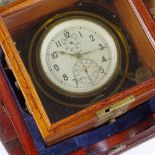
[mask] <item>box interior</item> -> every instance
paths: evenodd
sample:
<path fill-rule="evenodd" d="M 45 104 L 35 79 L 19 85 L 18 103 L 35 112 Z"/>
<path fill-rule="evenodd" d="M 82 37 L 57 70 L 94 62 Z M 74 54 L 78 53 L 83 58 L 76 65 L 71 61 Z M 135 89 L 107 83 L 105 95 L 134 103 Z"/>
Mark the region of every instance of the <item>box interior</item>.
<path fill-rule="evenodd" d="M 149 60 L 149 55 L 146 51 L 154 52 L 154 50 L 140 25 L 130 7 L 127 1 L 123 1 L 116 0 L 110 3 L 108 2 L 104 4 L 107 9 L 112 9 L 118 16 L 118 21 L 120 20 L 121 25 L 127 34 L 128 40 L 132 42 L 132 47 L 130 47 L 133 53 L 135 53 L 131 57 L 130 69 L 138 68 L 134 71 L 135 76 L 134 76 L 128 77 L 128 83 L 121 89 L 119 91 L 129 88 L 151 78 L 154 74 L 154 70 L 153 66 Z M 3 16 L 4 21 L 16 45 L 17 49 L 21 52 L 21 57 L 23 60 L 30 44 L 30 41 L 36 30 L 38 28 L 48 19 L 61 12 L 65 10 L 69 10 L 79 3 L 77 0 L 58 1 L 52 0 L 46 0 L 35 4 L 12 13 Z M 81 108 L 77 108 L 61 106 L 52 102 L 49 109 L 49 103 L 50 101 L 45 99 L 43 95 L 39 92 L 37 88 L 36 89 L 38 92 L 40 98 L 51 122 L 56 122 L 79 111 L 85 107 Z M 140 77 L 140 80 L 136 81 L 135 77 L 136 75 L 138 78 Z M 122 4 L 122 1 L 124 3 L 124 7 Z M 51 112 L 50 108 L 54 110 Z M 23 63 L 27 66 L 26 62 Z M 143 78 L 141 78 L 143 72 Z M 55 109 L 57 109 L 57 112 L 55 112 Z M 128 20 L 126 20 L 127 18 L 128 16 Z M 82 101 L 85 102 L 85 100 Z"/>

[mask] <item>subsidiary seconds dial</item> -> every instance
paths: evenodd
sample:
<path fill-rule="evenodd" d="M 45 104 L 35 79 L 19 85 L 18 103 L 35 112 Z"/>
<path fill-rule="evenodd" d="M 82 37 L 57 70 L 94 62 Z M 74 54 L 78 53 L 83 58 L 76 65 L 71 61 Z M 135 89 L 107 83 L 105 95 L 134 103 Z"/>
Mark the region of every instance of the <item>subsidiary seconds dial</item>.
<path fill-rule="evenodd" d="M 108 84 L 115 75 L 118 63 L 119 54 L 116 43 L 114 38 L 109 31 L 109 29 L 92 20 L 88 18 L 83 18 L 76 17 L 69 19 L 60 21 L 53 26 L 44 37 L 42 41 L 39 53 L 40 64 L 49 84 L 52 87 L 66 93 L 79 95 L 90 94 L 95 91 Z"/>

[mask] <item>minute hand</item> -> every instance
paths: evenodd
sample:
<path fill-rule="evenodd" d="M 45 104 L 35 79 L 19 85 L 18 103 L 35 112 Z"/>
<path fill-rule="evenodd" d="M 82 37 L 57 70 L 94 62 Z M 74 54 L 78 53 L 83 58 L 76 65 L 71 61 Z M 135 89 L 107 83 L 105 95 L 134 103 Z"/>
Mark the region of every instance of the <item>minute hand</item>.
<path fill-rule="evenodd" d="M 99 48 L 94 50 L 88 51 L 84 53 L 81 53 L 81 56 L 84 55 L 94 52 L 100 50 L 102 50 L 107 47 L 103 47 L 103 49 Z"/>

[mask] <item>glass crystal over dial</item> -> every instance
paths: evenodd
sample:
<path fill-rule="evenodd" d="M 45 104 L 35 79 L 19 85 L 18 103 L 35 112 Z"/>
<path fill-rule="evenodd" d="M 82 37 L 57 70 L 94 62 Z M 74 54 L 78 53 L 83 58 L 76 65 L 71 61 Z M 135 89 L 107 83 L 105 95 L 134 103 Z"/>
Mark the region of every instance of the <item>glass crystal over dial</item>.
<path fill-rule="evenodd" d="M 86 94 L 90 94 L 100 89 L 108 84 L 115 75 L 119 61 L 119 54 L 116 41 L 110 30 L 106 26 L 86 17 L 81 18 L 75 16 L 75 17 L 60 21 L 55 24 L 48 31 L 44 36 L 41 43 L 39 52 L 39 56 L 41 67 L 46 77 L 49 84 L 52 87 L 67 93 L 72 94 L 81 95 Z"/>

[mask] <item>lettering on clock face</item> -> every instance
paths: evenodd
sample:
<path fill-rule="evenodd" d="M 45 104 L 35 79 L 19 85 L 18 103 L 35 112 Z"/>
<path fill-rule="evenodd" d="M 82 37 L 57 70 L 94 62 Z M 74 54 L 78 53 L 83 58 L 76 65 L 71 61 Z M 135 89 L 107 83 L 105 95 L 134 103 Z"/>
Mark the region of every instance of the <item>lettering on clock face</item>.
<path fill-rule="evenodd" d="M 45 37 L 42 43 L 40 50 L 40 59 L 44 72 L 48 78 L 52 85 L 53 84 L 67 92 L 78 93 L 88 93 L 96 90 L 102 87 L 107 84 L 114 74 L 116 69 L 118 58 L 117 48 L 115 42 L 113 38 L 107 29 L 103 25 L 98 24 L 91 20 L 78 18 L 72 19 L 61 22 L 49 31 Z"/>

